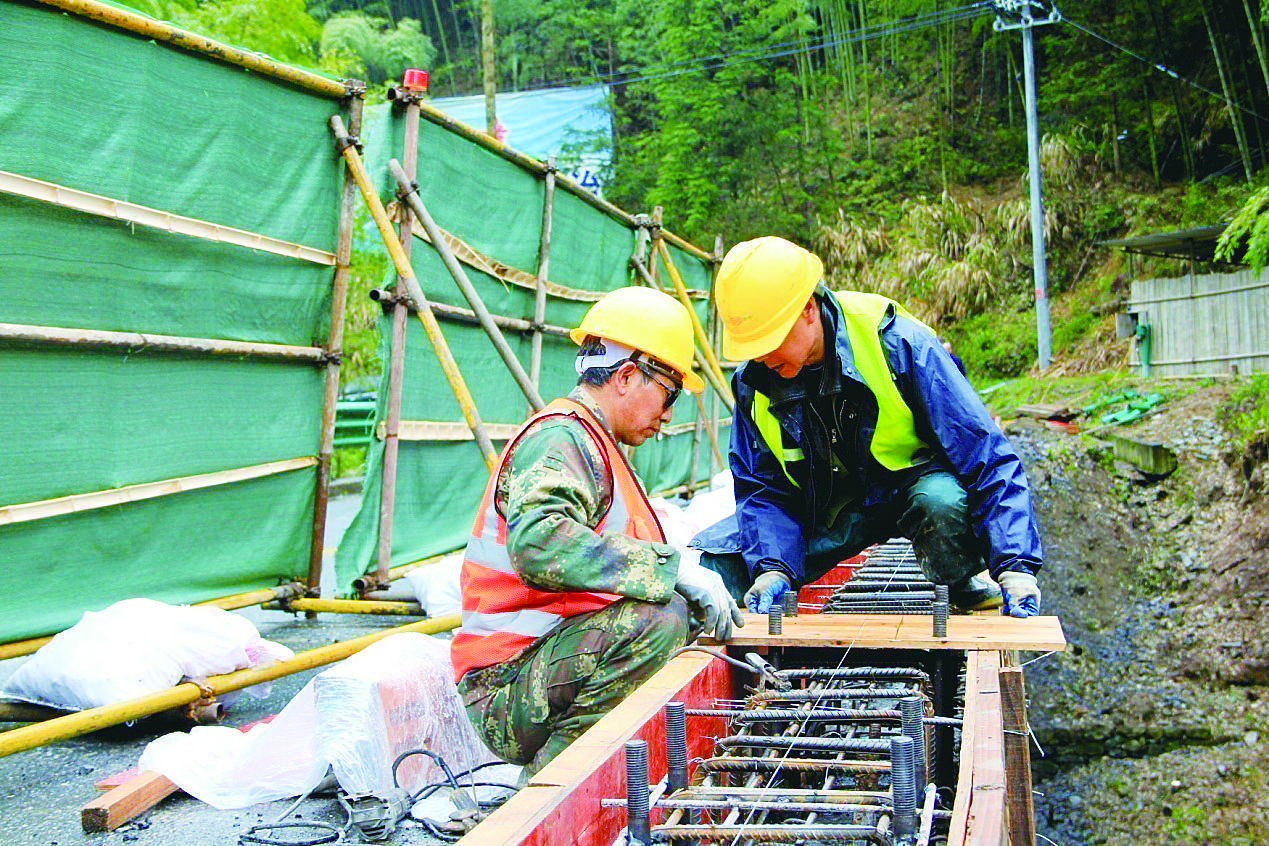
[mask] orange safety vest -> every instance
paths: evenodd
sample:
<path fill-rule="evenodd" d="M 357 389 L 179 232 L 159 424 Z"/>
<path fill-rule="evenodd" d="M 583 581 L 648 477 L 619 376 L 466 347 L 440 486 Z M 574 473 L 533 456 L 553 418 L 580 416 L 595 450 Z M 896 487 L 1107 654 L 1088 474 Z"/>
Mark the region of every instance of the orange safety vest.
<path fill-rule="evenodd" d="M 664 543 L 665 536 L 649 501 L 617 445 L 583 404 L 564 398 L 555 400 L 527 421 L 509 442 L 486 487 L 464 557 L 460 579 L 462 598 L 462 624 L 452 640 L 451 655 L 457 682 L 468 672 L 502 663 L 515 657 L 567 618 L 605 608 L 622 597 L 610 593 L 541 591 L 526 586 L 513 569 L 507 546 L 507 522 L 495 505 L 495 487 L 515 444 L 537 421 L 550 417 L 572 417 L 582 424 L 603 455 L 613 488 L 611 505 L 593 529 L 598 535 L 618 526 L 631 538 Z"/>

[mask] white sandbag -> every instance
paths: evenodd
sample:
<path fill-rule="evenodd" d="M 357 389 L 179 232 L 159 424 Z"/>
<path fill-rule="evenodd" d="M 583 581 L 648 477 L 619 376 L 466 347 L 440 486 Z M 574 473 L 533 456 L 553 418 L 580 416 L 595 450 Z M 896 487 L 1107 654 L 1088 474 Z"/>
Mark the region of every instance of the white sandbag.
<path fill-rule="evenodd" d="M 684 507 L 662 497 L 652 497 L 650 502 L 664 530 L 668 542 L 683 551 L 688 550 L 688 544 L 696 534 L 734 512 L 736 507 L 730 471 L 723 471 L 711 479 L 710 488 L 696 493 Z"/>
<path fill-rule="evenodd" d="M 453 678 L 448 642 L 419 633 L 400 633 L 378 642 L 313 678 L 273 720 L 244 734 L 228 728 L 195 728 L 189 733 L 172 733 L 149 743 L 137 766 L 163 774 L 188 793 L 217 808 L 228 809 L 304 794 L 316 785 L 332 767 L 342 787 L 352 795 L 383 791 L 392 786 L 391 764 L 403 752 L 422 747 L 441 756 L 455 773 L 498 759 L 484 747 L 465 714 Z M 417 755 L 407 758 L 398 769 L 399 784 L 412 792 L 443 777 L 442 769 L 429 757 Z"/>
<path fill-rule="evenodd" d="M 403 577 L 410 586 L 426 614 L 430 617 L 437 617 L 461 611 L 460 573 L 464 550 L 459 550 L 429 564 L 414 569 L 405 573 Z"/>
<path fill-rule="evenodd" d="M 198 679 L 251 667 L 265 666 L 293 657 L 291 649 L 262 639 L 252 622 L 239 615 L 211 606 L 176 606 L 141 598 L 120 601 L 99 612 L 87 612 L 77 624 L 53 637 L 9 678 L 2 693 L 6 697 L 65 710 L 82 710 L 126 701 L 172 687 L 185 679 Z"/>

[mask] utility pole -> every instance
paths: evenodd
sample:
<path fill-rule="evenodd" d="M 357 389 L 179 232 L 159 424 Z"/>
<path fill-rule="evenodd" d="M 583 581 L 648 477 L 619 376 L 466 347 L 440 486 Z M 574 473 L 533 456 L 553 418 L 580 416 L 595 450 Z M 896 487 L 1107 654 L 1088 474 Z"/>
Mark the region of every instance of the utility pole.
<path fill-rule="evenodd" d="M 1051 335 L 1049 302 L 1047 291 L 1047 267 L 1041 175 L 1039 157 L 1039 139 L 1032 26 L 1060 22 L 1061 13 L 1054 6 L 1046 12 L 1043 3 L 1027 0 L 994 0 L 997 16 L 992 28 L 997 32 L 1016 29 L 1022 30 L 1025 100 L 1027 130 L 1034 285 L 1037 331 L 1038 364 L 1041 369 L 1047 369 L 1051 362 Z M 1040 13 L 1041 17 L 1033 16 L 1033 8 Z"/>

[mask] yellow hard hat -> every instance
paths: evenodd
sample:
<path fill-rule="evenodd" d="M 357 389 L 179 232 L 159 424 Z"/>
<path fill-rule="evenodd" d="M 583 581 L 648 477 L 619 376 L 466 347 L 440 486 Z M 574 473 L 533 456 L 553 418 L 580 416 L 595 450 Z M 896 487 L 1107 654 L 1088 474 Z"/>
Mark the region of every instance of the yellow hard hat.
<path fill-rule="evenodd" d="M 728 251 L 718 270 L 714 292 L 723 327 L 723 353 L 729 360 L 748 361 L 770 353 L 782 343 L 808 299 L 823 277 L 823 263 L 816 255 L 780 237 L 766 236 L 736 244 Z"/>
<path fill-rule="evenodd" d="M 570 331 L 570 338 L 580 346 L 588 335 L 614 341 L 644 353 L 670 367 L 680 375 L 684 388 L 693 393 L 700 393 L 704 385 L 702 379 L 692 371 L 694 348 L 692 325 L 686 307 L 667 294 L 648 288 L 632 286 L 609 292 L 589 309 L 578 327 Z"/>

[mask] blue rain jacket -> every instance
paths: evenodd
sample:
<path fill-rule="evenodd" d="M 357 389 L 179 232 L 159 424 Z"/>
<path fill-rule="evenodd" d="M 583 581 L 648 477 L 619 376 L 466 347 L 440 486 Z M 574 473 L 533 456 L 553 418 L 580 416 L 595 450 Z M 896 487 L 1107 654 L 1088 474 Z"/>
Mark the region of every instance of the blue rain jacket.
<path fill-rule="evenodd" d="M 892 307 L 879 326 L 883 349 L 901 396 L 913 414 L 916 434 L 927 447 L 914 457 L 915 466 L 891 472 L 880 466 L 869 451 L 878 413 L 877 399 L 857 371 L 835 296 L 817 295 L 826 336 L 826 354 L 822 367 L 822 380 L 812 391 L 802 374 L 787 381 L 757 361 L 741 365 L 731 381 L 737 401 L 729 456 L 737 500 L 736 524 L 728 520 L 699 534 L 693 545 L 714 553 L 740 552 L 753 577 L 763 570 L 782 570 L 798 587 L 806 582 L 805 552 L 842 509 L 862 510 L 896 500 L 919 475 L 937 470 L 951 471 L 966 491 L 971 523 L 994 577 L 1009 569 L 1034 574 L 1042 564 L 1042 549 L 1024 470 L 1017 454 L 939 340 L 918 322 L 896 315 Z M 755 390 L 767 395 L 784 432 L 810 460 L 790 463 L 797 486 L 793 485 L 760 435 L 751 416 Z M 834 482 L 813 457 L 828 454 L 827 438 L 845 438 L 849 484 Z M 827 426 L 811 402 L 813 391 L 818 397 L 840 391 L 841 403 L 836 426 Z"/>

